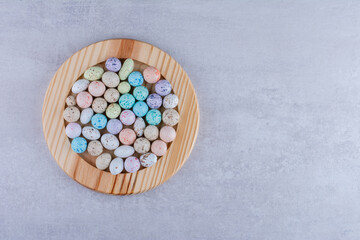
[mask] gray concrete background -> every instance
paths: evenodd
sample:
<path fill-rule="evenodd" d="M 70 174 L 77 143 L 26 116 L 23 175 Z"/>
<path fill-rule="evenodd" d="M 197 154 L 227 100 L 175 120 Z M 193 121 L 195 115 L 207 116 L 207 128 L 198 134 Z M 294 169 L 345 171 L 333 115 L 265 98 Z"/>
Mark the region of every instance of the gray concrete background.
<path fill-rule="evenodd" d="M 245 1 L 121 1 L 2 1 L 0 3 L 0 73 L 0 115 L 1 142 L 0 147 L 0 239 L 262 239 L 340 239 L 360 239 L 360 1 L 285 1 L 281 0 Z M 201 112 L 201 123 L 197 143 L 187 163 L 172 179 L 154 190 L 138 195 L 123 197 L 103 195 L 84 188 L 68 177 L 57 165 L 49 153 L 42 133 L 41 114 L 43 98 L 50 80 L 60 65 L 76 51 L 89 44 L 108 38 L 134 38 L 154 44 L 171 54 L 187 71 L 197 91 Z"/>

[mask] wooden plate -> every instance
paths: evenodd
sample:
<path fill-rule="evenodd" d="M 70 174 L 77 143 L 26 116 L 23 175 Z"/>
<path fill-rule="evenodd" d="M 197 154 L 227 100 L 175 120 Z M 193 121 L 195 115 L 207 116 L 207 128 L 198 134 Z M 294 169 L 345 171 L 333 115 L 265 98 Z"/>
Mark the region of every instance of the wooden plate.
<path fill-rule="evenodd" d="M 123 195 L 140 193 L 153 188 L 163 183 L 176 173 L 186 161 L 194 145 L 197 136 L 199 124 L 199 107 L 194 88 L 188 76 L 181 66 L 168 54 L 150 44 L 135 40 L 127 39 L 112 39 L 95 43 L 82 49 L 65 61 L 57 71 L 52 79 L 45 95 L 42 114 L 43 130 L 49 149 L 59 166 L 73 179 L 84 186 L 96 191 L 110 194 Z M 143 169 L 135 173 L 124 173 L 114 176 L 108 172 L 99 170 L 85 160 L 71 149 L 70 141 L 65 134 L 65 124 L 62 116 L 65 100 L 73 84 L 88 67 L 95 65 L 104 61 L 109 57 L 126 58 L 131 58 L 142 63 L 158 68 L 163 76 L 172 84 L 173 90 L 179 97 L 178 107 L 180 116 L 180 120 L 177 126 L 177 136 L 165 155 L 152 167 Z"/>

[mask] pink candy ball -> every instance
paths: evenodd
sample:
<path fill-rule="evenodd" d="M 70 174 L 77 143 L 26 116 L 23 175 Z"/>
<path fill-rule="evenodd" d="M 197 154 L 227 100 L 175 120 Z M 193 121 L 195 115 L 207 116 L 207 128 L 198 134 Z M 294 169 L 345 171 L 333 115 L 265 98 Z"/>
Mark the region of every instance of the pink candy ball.
<path fill-rule="evenodd" d="M 159 70 L 154 67 L 149 66 L 143 71 L 143 75 L 146 82 L 151 83 L 155 83 L 159 80 L 161 75 Z"/>
<path fill-rule="evenodd" d="M 129 145 L 133 144 L 136 139 L 136 134 L 132 129 L 126 128 L 120 132 L 119 137 L 120 142 L 125 145 Z"/>
<path fill-rule="evenodd" d="M 121 112 L 120 116 L 120 120 L 124 125 L 128 125 L 128 126 L 133 124 L 134 123 L 136 118 L 134 113 L 130 110 L 125 110 Z"/>
<path fill-rule="evenodd" d="M 151 146 L 151 150 L 154 154 L 158 156 L 162 156 L 166 153 L 167 149 L 167 146 L 165 142 L 161 140 L 157 140 L 153 142 Z"/>
<path fill-rule="evenodd" d="M 72 139 L 80 136 L 82 131 L 81 126 L 77 123 L 71 122 L 73 123 L 69 123 L 66 127 L 65 131 L 67 136 Z"/>
<path fill-rule="evenodd" d="M 161 128 L 160 133 L 160 139 L 164 141 L 165 142 L 171 142 L 175 139 L 176 135 L 176 132 L 174 128 L 169 126 L 165 126 Z"/>
<path fill-rule="evenodd" d="M 124 163 L 124 167 L 127 172 L 133 173 L 139 170 L 140 166 L 140 162 L 139 159 L 133 156 L 131 156 L 127 158 L 126 159 Z"/>
<path fill-rule="evenodd" d="M 90 93 L 92 95 L 96 97 L 102 96 L 104 93 L 106 89 L 105 85 L 100 81 L 95 81 L 91 82 L 88 88 L 88 90 Z"/>
<path fill-rule="evenodd" d="M 82 108 L 87 108 L 91 106 L 93 99 L 93 98 L 88 92 L 84 91 L 82 92 L 81 92 L 77 95 L 76 100 L 77 105 Z"/>

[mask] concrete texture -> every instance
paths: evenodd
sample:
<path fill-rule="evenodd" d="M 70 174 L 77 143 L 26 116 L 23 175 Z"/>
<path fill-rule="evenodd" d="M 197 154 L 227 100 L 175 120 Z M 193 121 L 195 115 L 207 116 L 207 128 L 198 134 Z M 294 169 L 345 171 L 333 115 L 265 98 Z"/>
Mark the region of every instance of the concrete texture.
<path fill-rule="evenodd" d="M 0 130 L 2 138 L 0 146 L 0 239 L 260 239 L 304 239 L 347 240 L 360 239 L 360 1 L 284 1 L 280 0 L 244 1 L 123 1 L 2 1 L 0 5 L 1 28 L 0 33 L 0 84 Z M 187 71 L 197 91 L 201 112 L 201 123 L 197 142 L 189 160 L 179 172 L 167 182 L 154 190 L 139 195 L 124 197 L 103 195 L 84 188 L 68 177 L 57 165 L 49 153 L 42 133 L 41 114 L 43 97 L 51 78 L 59 66 L 76 51 L 87 45 L 100 40 L 119 37 L 139 39 L 154 44 L 171 54 Z"/>

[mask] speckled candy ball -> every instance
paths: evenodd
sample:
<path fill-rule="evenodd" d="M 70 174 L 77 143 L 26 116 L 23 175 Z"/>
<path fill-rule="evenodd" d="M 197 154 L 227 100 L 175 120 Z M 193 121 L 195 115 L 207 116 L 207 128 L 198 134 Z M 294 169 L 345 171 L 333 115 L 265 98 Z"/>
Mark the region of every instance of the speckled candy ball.
<path fill-rule="evenodd" d="M 149 90 L 144 86 L 139 86 L 135 88 L 133 92 L 133 96 L 134 96 L 136 100 L 141 101 L 147 100 L 145 99 L 147 98 L 149 94 Z"/>
<path fill-rule="evenodd" d="M 156 93 L 160 95 L 161 96 L 165 96 L 169 94 L 170 94 L 170 93 L 172 89 L 170 82 L 166 80 L 161 80 L 156 83 L 155 88 Z"/>
<path fill-rule="evenodd" d="M 142 117 L 146 115 L 149 109 L 147 104 L 146 103 L 142 101 L 139 101 L 134 104 L 133 109 L 134 114 L 138 117 Z"/>
<path fill-rule="evenodd" d="M 151 83 L 155 83 L 159 80 L 161 76 L 160 72 L 157 68 L 149 66 L 143 71 L 143 75 L 146 82 Z"/>
<path fill-rule="evenodd" d="M 159 130 L 156 126 L 152 125 L 148 125 L 144 130 L 144 135 L 148 140 L 153 141 L 157 139 L 159 135 Z"/>
<path fill-rule="evenodd" d="M 96 97 L 102 96 L 104 93 L 106 89 L 106 88 L 103 82 L 99 81 L 95 81 L 91 82 L 88 88 L 89 93 L 93 96 Z"/>
<path fill-rule="evenodd" d="M 123 127 L 123 125 L 120 120 L 116 119 L 112 119 L 108 121 L 106 128 L 109 133 L 114 134 L 114 135 L 119 134 Z"/>
<path fill-rule="evenodd" d="M 163 102 L 164 109 L 165 108 L 175 108 L 178 104 L 178 99 L 177 95 L 173 94 L 168 94 L 168 95 L 164 97 Z"/>
<path fill-rule="evenodd" d="M 98 129 L 102 129 L 106 127 L 107 121 L 107 119 L 105 115 L 101 114 L 95 114 L 91 119 L 91 124 L 92 124 L 94 128 Z"/>
<path fill-rule="evenodd" d="M 131 87 L 129 83 L 127 82 L 121 82 L 118 87 L 118 91 L 122 94 L 124 94 L 129 93 L 129 92 L 131 89 Z"/>
<path fill-rule="evenodd" d="M 126 159 L 124 163 L 124 167 L 127 172 L 133 173 L 139 170 L 140 168 L 140 163 L 139 159 L 133 156 L 126 158 Z"/>
<path fill-rule="evenodd" d="M 121 131 L 119 135 L 119 139 L 121 143 L 125 145 L 129 145 L 133 144 L 136 138 L 136 134 L 135 133 L 132 129 L 126 128 L 122 130 Z"/>
<path fill-rule="evenodd" d="M 73 139 L 71 143 L 71 148 L 72 148 L 74 152 L 78 153 L 82 153 L 86 151 L 87 147 L 87 141 L 83 138 L 81 137 L 77 137 Z"/>
<path fill-rule="evenodd" d="M 135 99 L 133 95 L 129 94 L 125 94 L 121 96 L 119 100 L 119 104 L 122 108 L 127 109 L 131 109 L 135 103 Z"/>
<path fill-rule="evenodd" d="M 150 153 L 146 153 L 140 156 L 140 162 L 143 167 L 150 167 L 154 165 L 157 161 L 157 156 L 155 154 L 148 152 Z"/>
<path fill-rule="evenodd" d="M 155 93 L 151 94 L 147 97 L 146 102 L 148 104 L 149 108 L 153 109 L 157 109 L 157 108 L 161 107 L 162 103 L 162 99 L 161 96 Z"/>
<path fill-rule="evenodd" d="M 171 126 L 173 126 L 177 124 L 179 120 L 180 117 L 178 112 L 176 110 L 172 109 L 166 109 L 163 113 L 163 121 L 166 125 Z"/>
<path fill-rule="evenodd" d="M 130 110 L 125 110 L 121 112 L 120 116 L 120 120 L 123 124 L 128 126 L 133 124 L 135 122 L 135 118 L 136 118 L 134 113 Z"/>
<path fill-rule="evenodd" d="M 72 139 L 80 136 L 81 134 L 82 129 L 80 125 L 80 124 L 72 122 L 73 123 L 69 123 L 66 127 L 65 131 L 67 136 Z"/>
<path fill-rule="evenodd" d="M 120 81 L 119 77 L 116 73 L 109 71 L 107 72 L 105 72 L 102 76 L 102 82 L 108 87 L 116 87 L 118 86 Z"/>
<path fill-rule="evenodd" d="M 105 66 L 107 70 L 114 72 L 118 72 L 120 70 L 121 66 L 122 65 L 120 60 L 117 58 L 114 57 L 107 59 L 105 63 Z"/>
<path fill-rule="evenodd" d="M 148 112 L 146 115 L 146 121 L 149 123 L 147 124 L 154 125 L 158 125 L 161 121 L 162 118 L 161 113 L 160 111 L 156 109 L 153 109 L 149 111 Z"/>
<path fill-rule="evenodd" d="M 176 135 L 176 131 L 173 127 L 169 126 L 165 126 L 160 129 L 160 139 L 164 141 L 165 142 L 171 142 L 175 139 Z"/>
<path fill-rule="evenodd" d="M 110 103 L 114 103 L 117 102 L 120 96 L 120 94 L 118 90 L 114 88 L 110 88 L 105 91 L 104 96 L 105 100 Z"/>
<path fill-rule="evenodd" d="M 120 115 L 121 111 L 121 107 L 117 103 L 113 103 L 109 105 L 106 110 L 106 116 L 111 119 L 116 118 Z"/>
<path fill-rule="evenodd" d="M 92 108 L 95 113 L 104 113 L 107 107 L 107 102 L 104 98 L 98 97 L 100 98 L 95 98 L 92 104 Z"/>
<path fill-rule="evenodd" d="M 79 109 L 73 106 L 72 107 L 68 107 L 64 110 L 63 115 L 64 119 L 68 122 L 76 122 L 80 117 L 80 113 Z"/>
<path fill-rule="evenodd" d="M 158 156 L 162 156 L 166 153 L 167 149 L 167 147 L 166 143 L 161 140 L 157 140 L 153 142 L 151 146 L 151 150 L 154 154 Z"/>
<path fill-rule="evenodd" d="M 136 87 L 142 85 L 142 84 L 144 81 L 143 77 L 141 73 L 137 71 L 135 71 L 131 73 L 128 77 L 128 81 L 130 85 Z"/>
<path fill-rule="evenodd" d="M 85 91 L 84 91 L 82 92 L 81 92 L 77 95 L 76 100 L 77 105 L 81 108 L 87 108 L 91 106 L 93 99 L 92 95 Z"/>
<path fill-rule="evenodd" d="M 135 151 L 141 154 L 147 153 L 150 149 L 150 141 L 148 139 L 141 137 L 142 138 L 137 138 L 134 143 L 134 147 Z"/>

